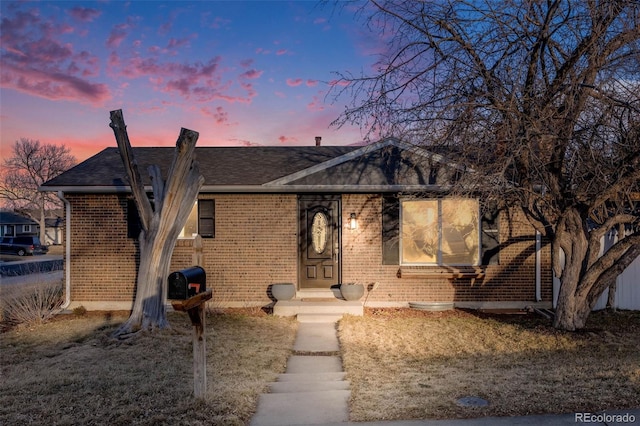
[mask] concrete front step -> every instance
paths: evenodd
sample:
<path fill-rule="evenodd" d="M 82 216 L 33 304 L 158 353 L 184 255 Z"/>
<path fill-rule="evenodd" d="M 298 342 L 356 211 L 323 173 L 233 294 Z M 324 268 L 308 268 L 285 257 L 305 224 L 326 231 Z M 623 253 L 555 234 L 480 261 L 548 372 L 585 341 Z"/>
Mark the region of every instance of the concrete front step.
<path fill-rule="evenodd" d="M 304 301 L 300 300 L 278 301 L 273 308 L 273 314 L 276 316 L 281 316 L 285 317 L 303 314 L 327 314 L 340 315 L 347 314 L 359 316 L 363 316 L 363 303 L 359 301 L 346 301 L 337 299 L 331 302 L 327 301 Z"/>
<path fill-rule="evenodd" d="M 279 375 L 277 379 L 278 382 L 312 382 L 333 381 L 343 381 L 346 377 L 346 372 L 331 372 L 329 373 L 284 373 Z"/>
<path fill-rule="evenodd" d="M 323 380 L 321 381 L 289 381 L 273 382 L 269 384 L 269 389 L 271 393 L 289 393 L 312 392 L 334 390 L 349 390 L 351 382 L 342 380 L 338 381 L 329 381 Z"/>
<path fill-rule="evenodd" d="M 280 393 L 262 394 L 259 399 L 257 412 L 251 421 L 250 426 L 280 426 L 340 423 L 348 421 L 348 401 L 350 397 L 350 390 L 329 390 L 325 391 L 294 393 Z"/>
<path fill-rule="evenodd" d="M 301 289 L 296 292 L 296 299 L 315 299 L 313 298 L 322 299 L 342 299 L 342 295 L 339 288 L 333 289 L 327 289 L 320 288 L 316 289 Z"/>
<path fill-rule="evenodd" d="M 317 314 L 309 313 L 302 313 L 297 315 L 297 321 L 301 323 L 335 323 L 342 319 L 343 315 L 342 313 L 336 314 L 327 313 L 321 314 L 315 313 Z"/>
<path fill-rule="evenodd" d="M 285 373 L 293 374 L 300 373 L 338 373 L 343 371 L 342 366 L 341 358 L 337 356 L 305 356 L 293 355 L 288 360 Z"/>

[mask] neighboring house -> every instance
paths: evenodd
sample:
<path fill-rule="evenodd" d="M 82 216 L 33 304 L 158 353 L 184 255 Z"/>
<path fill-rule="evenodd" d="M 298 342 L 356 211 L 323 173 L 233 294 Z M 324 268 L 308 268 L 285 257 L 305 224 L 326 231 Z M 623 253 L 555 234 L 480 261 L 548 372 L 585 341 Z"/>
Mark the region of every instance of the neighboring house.
<path fill-rule="evenodd" d="M 37 222 L 29 218 L 14 212 L 0 211 L 0 237 L 27 236 L 38 235 L 40 227 Z"/>
<path fill-rule="evenodd" d="M 270 304 L 269 285 L 281 282 L 295 283 L 300 296 L 310 289 L 329 288 L 340 282 L 379 283 L 367 297 L 367 306 L 405 306 L 411 301 L 454 302 L 458 307 L 517 308 L 529 305 L 551 307 L 552 287 L 550 246 L 535 239 L 535 232 L 520 213 L 480 214 L 480 200 L 447 196 L 447 188 L 460 170 L 441 156 L 411 147 L 391 138 L 366 146 L 246 147 L 197 147 L 195 156 L 206 182 L 173 254 L 172 271 L 191 266 L 196 249 L 194 235 L 201 235 L 203 264 L 207 274 L 207 287 L 214 290 L 214 303 L 221 306 L 254 306 Z M 136 273 L 138 217 L 117 148 L 108 148 L 43 185 L 42 190 L 60 192 L 66 204 L 68 245 L 65 254 L 72 306 L 82 305 L 89 309 L 129 308 L 133 299 Z M 166 175 L 175 149 L 168 148 L 133 148 L 142 174 L 150 164 L 158 164 Z M 148 176 L 143 176 L 150 191 Z"/>

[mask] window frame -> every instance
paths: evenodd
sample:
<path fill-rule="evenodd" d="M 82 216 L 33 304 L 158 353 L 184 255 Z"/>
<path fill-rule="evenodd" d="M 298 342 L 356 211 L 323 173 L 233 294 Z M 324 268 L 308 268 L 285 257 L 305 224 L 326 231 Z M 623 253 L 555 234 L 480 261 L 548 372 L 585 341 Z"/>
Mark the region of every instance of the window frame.
<path fill-rule="evenodd" d="M 480 213 L 480 200 L 476 198 L 401 198 L 399 204 L 399 233 L 398 256 L 399 265 L 404 266 L 466 266 L 481 266 L 482 262 L 482 217 Z M 453 201 L 455 200 L 470 200 L 475 201 L 477 207 L 476 214 L 477 221 L 475 225 L 477 232 L 477 236 L 475 258 L 475 263 L 445 263 L 443 260 L 443 228 L 442 201 Z M 409 262 L 405 260 L 403 255 L 404 239 L 404 211 L 403 204 L 406 202 L 437 202 L 437 242 L 436 262 Z"/>
<path fill-rule="evenodd" d="M 198 198 L 195 202 L 191 210 L 196 209 L 196 221 L 197 235 L 199 235 L 203 238 L 215 238 L 215 199 L 202 199 Z M 127 238 L 134 239 L 138 239 L 141 231 L 140 218 L 135 201 L 131 196 L 126 199 L 127 214 L 126 212 L 127 228 Z M 212 232 L 204 235 L 201 232 L 201 220 L 212 220 Z M 201 217 L 201 205 L 204 203 L 211 203 L 211 216 Z M 184 240 L 194 239 L 196 235 L 183 236 L 182 234 L 184 227 L 177 239 Z M 150 200 L 153 208 L 155 203 L 151 197 Z"/>

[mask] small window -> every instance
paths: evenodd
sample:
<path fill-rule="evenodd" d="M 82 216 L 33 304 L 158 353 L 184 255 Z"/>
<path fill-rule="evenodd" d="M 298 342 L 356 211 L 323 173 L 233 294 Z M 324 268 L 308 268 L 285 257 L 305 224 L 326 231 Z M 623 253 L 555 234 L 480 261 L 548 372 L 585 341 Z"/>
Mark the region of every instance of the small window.
<path fill-rule="evenodd" d="M 214 200 L 197 200 L 192 209 L 185 225 L 179 234 L 179 238 L 192 238 L 196 235 L 200 234 L 204 238 L 213 238 L 215 233 L 215 209 Z M 128 238 L 138 238 L 142 229 L 140 218 L 134 199 L 127 199 L 127 234 Z"/>
<path fill-rule="evenodd" d="M 32 232 L 32 228 L 31 225 L 23 225 L 23 233 L 30 233 Z"/>
<path fill-rule="evenodd" d="M 202 238 L 215 238 L 215 200 L 198 200 L 198 232 Z"/>
<path fill-rule="evenodd" d="M 399 230 L 400 202 L 396 195 L 384 195 L 382 201 L 382 263 L 385 265 L 399 265 Z"/>
<path fill-rule="evenodd" d="M 481 265 L 495 265 L 499 264 L 500 239 L 499 232 L 499 212 L 494 208 L 490 208 L 482 215 L 481 228 L 482 231 L 481 236 L 482 254 Z"/>
<path fill-rule="evenodd" d="M 191 238 L 195 237 L 198 233 L 198 202 L 197 199 L 190 213 L 186 223 L 184 227 L 179 234 L 179 238 Z"/>
<path fill-rule="evenodd" d="M 4 235 L 7 236 L 14 236 L 15 234 L 15 230 L 14 225 L 5 225 L 4 228 Z"/>

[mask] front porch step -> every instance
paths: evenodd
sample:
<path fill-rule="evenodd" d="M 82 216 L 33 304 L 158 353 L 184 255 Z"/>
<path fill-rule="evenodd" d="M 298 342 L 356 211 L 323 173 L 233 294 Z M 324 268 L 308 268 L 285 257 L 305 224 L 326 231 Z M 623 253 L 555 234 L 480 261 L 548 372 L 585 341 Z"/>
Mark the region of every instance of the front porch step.
<path fill-rule="evenodd" d="M 337 299 L 334 301 L 317 301 L 299 300 L 279 301 L 273 306 L 273 315 L 286 317 L 308 314 L 316 315 L 321 314 L 341 315 L 348 314 L 358 316 L 362 316 L 364 312 L 363 307 L 363 303 L 359 301 L 346 301 Z"/>
<path fill-rule="evenodd" d="M 343 299 L 339 288 L 332 289 L 318 288 L 312 289 L 301 289 L 296 292 L 296 300 L 305 299 Z"/>
<path fill-rule="evenodd" d="M 287 381 L 273 382 L 269 383 L 269 389 L 270 393 L 290 393 L 311 392 L 335 390 L 349 390 L 350 386 L 350 381 Z"/>
<path fill-rule="evenodd" d="M 301 323 L 334 323 L 342 319 L 343 315 L 342 313 L 333 314 L 331 313 L 322 313 L 318 314 L 308 313 L 301 313 L 297 315 L 297 321 Z"/>

